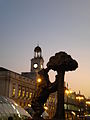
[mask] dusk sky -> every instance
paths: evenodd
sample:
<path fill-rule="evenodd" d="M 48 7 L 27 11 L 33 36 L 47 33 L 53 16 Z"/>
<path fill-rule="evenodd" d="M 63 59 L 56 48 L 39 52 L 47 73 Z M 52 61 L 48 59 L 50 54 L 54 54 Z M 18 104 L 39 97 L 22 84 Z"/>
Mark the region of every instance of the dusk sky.
<path fill-rule="evenodd" d="M 45 60 L 44 65 L 46 68 L 46 64 L 51 56 L 60 51 L 64 51 L 69 54 L 76 60 L 77 60 L 79 66 L 78 69 L 72 72 L 67 72 L 65 75 L 65 81 L 68 82 L 69 86 L 70 89 L 75 91 L 78 93 L 79 89 L 81 92 L 82 95 L 83 93 L 86 97 L 90 97 L 90 43 L 90 0 L 0 0 L 0 66 L 8 69 L 18 73 L 29 71 L 30 71 L 30 61 L 32 57 L 33 59 L 34 53 L 34 49 L 37 45 L 38 43 L 41 48 L 42 48 L 42 52 L 44 60 Z"/>

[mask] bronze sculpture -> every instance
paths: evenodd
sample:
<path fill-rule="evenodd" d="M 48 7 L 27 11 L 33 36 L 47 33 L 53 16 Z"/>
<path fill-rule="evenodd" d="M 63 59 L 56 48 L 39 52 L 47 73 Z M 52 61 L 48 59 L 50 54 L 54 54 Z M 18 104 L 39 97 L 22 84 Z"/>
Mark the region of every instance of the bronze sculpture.
<path fill-rule="evenodd" d="M 34 116 L 33 114 L 33 118 L 34 120 L 38 120 L 42 119 L 41 116 L 42 112 L 44 111 L 43 106 L 44 104 L 47 100 L 49 96 L 49 94 L 54 92 L 57 91 L 57 108 L 56 113 L 53 119 L 56 120 L 65 120 L 64 102 L 64 76 L 66 71 L 70 71 L 74 70 L 78 67 L 78 63 L 73 59 L 72 60 L 71 56 L 64 52 L 59 52 L 54 55 L 56 56 L 53 56 L 50 58 L 48 63 L 47 64 L 47 68 L 45 69 L 41 69 L 43 70 L 39 71 L 39 74 L 42 80 L 42 82 L 38 88 L 38 89 L 35 94 L 31 105 L 33 109 L 35 112 Z M 52 70 L 57 71 L 56 79 L 54 83 L 51 83 L 49 80 L 49 78 L 48 73 L 51 68 Z"/>

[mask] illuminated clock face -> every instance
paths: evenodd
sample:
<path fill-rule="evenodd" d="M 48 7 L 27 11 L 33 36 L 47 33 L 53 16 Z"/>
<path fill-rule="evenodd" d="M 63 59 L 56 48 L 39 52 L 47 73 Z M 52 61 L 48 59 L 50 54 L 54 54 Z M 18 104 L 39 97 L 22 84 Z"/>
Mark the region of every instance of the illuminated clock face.
<path fill-rule="evenodd" d="M 35 68 L 39 67 L 38 66 L 38 64 L 36 63 L 32 66 Z"/>

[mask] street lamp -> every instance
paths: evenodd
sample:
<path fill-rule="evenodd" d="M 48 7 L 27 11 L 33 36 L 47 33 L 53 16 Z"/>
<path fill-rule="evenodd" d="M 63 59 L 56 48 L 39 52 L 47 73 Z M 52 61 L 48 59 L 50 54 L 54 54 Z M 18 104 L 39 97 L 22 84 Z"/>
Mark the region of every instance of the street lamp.
<path fill-rule="evenodd" d="M 38 78 L 37 81 L 37 83 L 41 83 L 42 79 L 40 78 Z"/>
<path fill-rule="evenodd" d="M 47 110 L 48 110 L 48 108 L 44 103 L 44 109 Z"/>
<path fill-rule="evenodd" d="M 37 89 L 38 89 L 42 83 L 42 80 L 39 76 L 36 81 L 37 82 L 36 84 L 37 86 L 36 85 Z"/>

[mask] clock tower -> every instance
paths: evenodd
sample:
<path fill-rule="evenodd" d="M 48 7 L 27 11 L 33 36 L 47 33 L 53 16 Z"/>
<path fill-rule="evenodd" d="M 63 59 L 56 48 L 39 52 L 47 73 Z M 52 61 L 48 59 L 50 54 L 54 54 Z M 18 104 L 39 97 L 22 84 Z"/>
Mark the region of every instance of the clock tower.
<path fill-rule="evenodd" d="M 31 59 L 31 72 L 37 72 L 41 70 L 42 68 L 43 70 L 44 65 L 44 61 L 42 55 L 42 51 L 40 47 L 38 45 L 36 48 L 35 46 L 34 53 L 34 58 Z"/>

